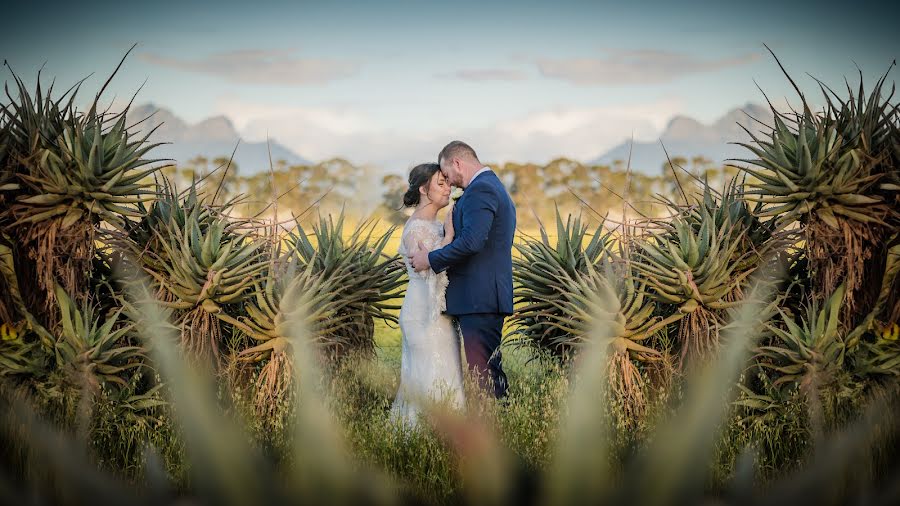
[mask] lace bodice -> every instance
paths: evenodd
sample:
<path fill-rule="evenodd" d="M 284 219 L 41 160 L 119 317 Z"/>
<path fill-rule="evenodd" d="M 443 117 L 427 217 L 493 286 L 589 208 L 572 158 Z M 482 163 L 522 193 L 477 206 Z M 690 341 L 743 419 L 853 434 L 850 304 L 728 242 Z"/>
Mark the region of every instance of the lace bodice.
<path fill-rule="evenodd" d="M 410 282 L 424 281 L 428 287 L 430 309 L 429 314 L 432 320 L 436 319 L 446 308 L 446 289 L 448 285 L 447 272 L 437 273 L 430 269 L 417 273 L 412 267 L 409 261 L 409 256 L 419 249 L 419 243 L 430 252 L 440 248 L 444 237 L 443 223 L 439 221 L 426 220 L 412 217 L 406 224 L 402 233 L 398 253 L 404 260 Z"/>
<path fill-rule="evenodd" d="M 407 272 L 411 278 L 416 277 L 425 277 L 434 271 L 426 271 L 419 273 L 414 271 L 409 261 L 409 256 L 419 248 L 418 244 L 421 242 L 430 252 L 439 248 L 444 236 L 443 224 L 438 221 L 434 221 L 416 218 L 411 218 L 407 222 L 403 230 L 399 247 L 398 252 L 404 259 L 405 264 L 407 268 Z"/>

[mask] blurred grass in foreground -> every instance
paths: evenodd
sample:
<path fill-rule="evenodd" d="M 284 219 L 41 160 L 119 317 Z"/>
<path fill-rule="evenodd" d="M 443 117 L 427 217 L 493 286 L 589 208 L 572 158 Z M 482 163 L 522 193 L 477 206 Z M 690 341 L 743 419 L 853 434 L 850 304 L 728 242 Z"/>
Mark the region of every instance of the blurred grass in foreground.
<path fill-rule="evenodd" d="M 156 304 L 141 296 L 139 326 L 160 365 L 176 421 L 172 439 L 155 442 L 170 448 L 147 448 L 134 454 L 141 462 L 140 471 L 124 477 L 121 470 L 98 468 L 83 441 L 43 420 L 26 398 L 3 392 L 4 467 L 0 489 L 4 503 L 48 502 L 69 504 L 98 503 L 322 504 L 463 503 L 574 504 L 595 503 L 680 504 L 712 501 L 748 504 L 815 500 L 818 504 L 838 504 L 866 498 L 878 505 L 897 500 L 895 392 L 873 400 L 862 416 L 817 442 L 797 471 L 761 483 L 756 475 L 752 448 L 741 448 L 728 479 L 710 483 L 728 424 L 728 401 L 758 327 L 767 293 L 761 289 L 754 291 L 730 325 L 722 355 L 687 381 L 683 400 L 664 409 L 645 447 L 629 447 L 628 435 L 619 433 L 609 413 L 605 383 L 606 328 L 601 317 L 595 321 L 594 337 L 570 376 L 514 351 L 507 355 L 512 397 L 506 406 L 473 394 L 465 415 L 432 406 L 428 424 L 407 432 L 391 424 L 386 414 L 396 386 L 396 354 L 387 347 L 379 360 L 350 362 L 331 374 L 324 374 L 301 329 L 293 327 L 291 345 L 298 390 L 284 409 L 284 426 L 262 426 L 248 417 L 239 392 L 228 399 L 207 374 L 186 361 L 175 348 L 174 329 Z"/>

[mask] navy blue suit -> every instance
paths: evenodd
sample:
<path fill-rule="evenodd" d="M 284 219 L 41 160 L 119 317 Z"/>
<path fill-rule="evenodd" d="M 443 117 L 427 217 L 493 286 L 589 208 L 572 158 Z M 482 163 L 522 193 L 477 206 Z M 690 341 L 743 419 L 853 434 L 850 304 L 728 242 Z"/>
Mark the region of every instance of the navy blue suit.
<path fill-rule="evenodd" d="M 486 389 L 489 378 L 494 393 L 498 398 L 506 395 L 506 378 L 502 370 L 499 348 L 504 318 L 513 313 L 513 292 L 511 251 L 516 225 L 516 210 L 511 198 L 500 180 L 491 170 L 480 174 L 472 180 L 454 207 L 452 218 L 455 234 L 453 241 L 445 247 L 428 253 L 429 263 L 435 272 L 448 271 L 449 284 L 446 294 L 446 314 L 457 317 L 462 335 L 469 368 L 478 375 Z"/>

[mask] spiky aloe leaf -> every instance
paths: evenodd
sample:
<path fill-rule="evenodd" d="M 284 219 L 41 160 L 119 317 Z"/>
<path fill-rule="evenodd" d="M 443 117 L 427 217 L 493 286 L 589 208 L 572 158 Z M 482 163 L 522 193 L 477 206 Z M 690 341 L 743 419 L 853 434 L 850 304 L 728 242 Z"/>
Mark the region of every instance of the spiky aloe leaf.
<path fill-rule="evenodd" d="M 548 289 L 525 292 L 530 304 L 516 310 L 513 319 L 520 344 L 545 350 L 564 360 L 575 356 L 583 346 L 592 340 L 601 339 L 606 350 L 609 392 L 623 409 L 624 416 L 621 422 L 627 425 L 638 423 L 647 405 L 645 380 L 637 364 L 652 365 L 665 375 L 669 371 L 666 351 L 654 348 L 652 338 L 682 315 L 677 314 L 664 318 L 657 314 L 656 307 L 644 281 L 631 270 L 626 262 L 619 262 L 615 267 L 612 259 L 606 255 L 597 266 L 586 262 L 583 273 L 576 271 L 573 276 L 561 270 L 555 283 Z M 605 332 L 599 336 L 595 330 L 603 328 Z"/>
<path fill-rule="evenodd" d="M 257 344 L 241 351 L 240 355 L 247 356 L 252 360 L 259 360 L 266 357 L 276 350 L 281 352 L 289 337 L 287 323 L 295 318 L 294 313 L 303 314 L 304 324 L 310 335 L 327 347 L 340 345 L 327 338 L 350 324 L 346 315 L 343 320 L 334 317 L 343 310 L 348 301 L 340 297 L 337 289 L 351 273 L 346 271 L 326 277 L 314 274 L 313 263 L 301 268 L 294 258 L 285 257 L 258 280 L 258 287 L 253 298 L 248 301 L 245 307 L 247 314 L 234 320 L 234 324 L 249 336 Z"/>

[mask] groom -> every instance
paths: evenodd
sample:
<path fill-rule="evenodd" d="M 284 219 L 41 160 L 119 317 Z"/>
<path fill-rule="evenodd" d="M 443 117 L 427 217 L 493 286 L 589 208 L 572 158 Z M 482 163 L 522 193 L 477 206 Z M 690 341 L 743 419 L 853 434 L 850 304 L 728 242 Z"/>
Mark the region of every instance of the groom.
<path fill-rule="evenodd" d="M 469 369 L 475 373 L 483 389 L 492 392 L 497 398 L 506 397 L 507 381 L 501 363 L 500 345 L 504 318 L 513 313 L 512 264 L 511 252 L 516 223 L 516 209 L 500 178 L 479 161 L 475 151 L 468 145 L 460 141 L 453 141 L 442 149 L 438 158 L 440 169 L 451 185 L 463 188 L 464 192 L 453 208 L 452 221 L 455 232 L 454 239 L 447 246 L 429 253 L 421 244 L 410 260 L 414 270 L 421 271 L 430 268 L 437 273 L 448 269 L 449 284 L 446 294 L 446 313 L 457 318 L 463 338 L 465 353 Z"/>

